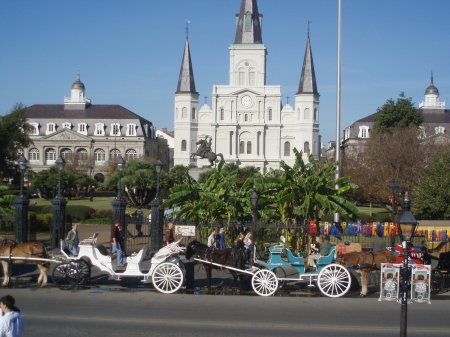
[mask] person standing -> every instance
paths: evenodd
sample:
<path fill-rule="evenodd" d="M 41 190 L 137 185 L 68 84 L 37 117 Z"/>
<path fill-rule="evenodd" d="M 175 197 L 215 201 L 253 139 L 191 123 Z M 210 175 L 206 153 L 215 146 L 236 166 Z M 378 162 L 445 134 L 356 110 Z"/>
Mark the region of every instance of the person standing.
<path fill-rule="evenodd" d="M 372 240 L 372 251 L 375 253 L 387 250 L 386 246 L 386 242 L 383 240 L 382 236 L 382 232 L 379 230 L 376 231 L 377 236 Z"/>
<path fill-rule="evenodd" d="M 111 234 L 112 249 L 112 253 L 116 253 L 117 255 L 117 265 L 119 266 L 123 266 L 125 257 L 123 250 L 124 246 L 124 241 L 122 233 L 121 225 L 119 220 L 116 220 Z"/>
<path fill-rule="evenodd" d="M 225 231 L 223 227 L 222 226 L 219 230 L 219 232 L 216 237 L 216 247 L 219 249 L 224 249 L 226 248 L 225 241 Z"/>
<path fill-rule="evenodd" d="M 22 335 L 24 328 L 23 318 L 21 314 L 19 309 L 15 305 L 15 298 L 9 295 L 0 298 L 0 308 L 3 314 L 0 318 L 0 337 L 19 337 Z"/>
<path fill-rule="evenodd" d="M 165 232 L 164 239 L 164 246 L 166 246 L 169 244 L 170 244 L 175 241 L 174 236 L 174 224 L 172 220 L 173 219 L 171 219 L 168 224 Z"/>
<path fill-rule="evenodd" d="M 66 245 L 68 249 L 72 254 L 72 255 L 77 256 L 78 254 L 78 249 L 79 241 L 78 232 L 77 227 L 78 229 L 78 223 L 74 223 L 73 225 L 72 223 L 72 228 L 68 233 L 65 240 L 66 241 Z"/>
<path fill-rule="evenodd" d="M 211 231 L 211 232 L 208 238 L 207 245 L 208 247 L 212 248 L 216 248 L 215 243 L 215 237 L 217 232 L 215 228 L 214 227 Z"/>
<path fill-rule="evenodd" d="M 90 202 L 93 202 L 95 189 L 95 188 L 94 184 L 93 186 L 91 186 L 88 193 L 89 193 L 89 198 Z"/>

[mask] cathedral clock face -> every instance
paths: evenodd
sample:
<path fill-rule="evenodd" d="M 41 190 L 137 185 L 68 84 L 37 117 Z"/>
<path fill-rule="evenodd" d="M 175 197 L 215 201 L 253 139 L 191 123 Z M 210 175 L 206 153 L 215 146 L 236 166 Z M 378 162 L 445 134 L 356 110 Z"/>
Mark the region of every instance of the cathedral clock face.
<path fill-rule="evenodd" d="M 253 101 L 251 97 L 247 95 L 246 95 L 241 98 L 241 102 L 242 106 L 246 107 L 247 108 L 252 106 L 253 105 Z"/>

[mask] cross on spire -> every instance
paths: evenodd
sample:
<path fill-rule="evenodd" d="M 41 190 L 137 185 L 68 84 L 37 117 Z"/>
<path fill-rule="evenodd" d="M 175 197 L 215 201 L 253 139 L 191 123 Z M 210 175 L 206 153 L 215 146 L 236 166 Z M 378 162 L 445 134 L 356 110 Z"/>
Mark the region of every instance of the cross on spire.
<path fill-rule="evenodd" d="M 188 40 L 189 36 L 189 25 L 191 22 L 190 20 L 186 20 L 186 40 Z"/>
<path fill-rule="evenodd" d="M 308 21 L 307 29 L 308 37 L 309 39 L 310 33 L 310 25 L 312 22 L 313 21 Z"/>

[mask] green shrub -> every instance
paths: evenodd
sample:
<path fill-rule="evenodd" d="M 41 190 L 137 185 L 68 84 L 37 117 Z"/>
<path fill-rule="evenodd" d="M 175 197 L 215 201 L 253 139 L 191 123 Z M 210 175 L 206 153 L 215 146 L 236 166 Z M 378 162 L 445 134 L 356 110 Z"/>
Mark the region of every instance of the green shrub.
<path fill-rule="evenodd" d="M 29 215 L 29 220 L 30 232 L 34 233 L 37 232 L 49 232 L 51 229 L 52 217 L 52 213 L 38 213 L 31 211 L 30 210 Z"/>
<path fill-rule="evenodd" d="M 115 197 L 117 194 L 117 192 L 113 190 L 96 190 L 94 194 L 94 197 Z"/>
<path fill-rule="evenodd" d="M 71 217 L 73 223 L 74 222 L 79 222 L 88 218 L 90 213 L 95 212 L 95 211 L 92 207 L 80 205 L 68 205 L 66 209 L 66 216 Z"/>
<path fill-rule="evenodd" d="M 111 225 L 112 218 L 110 217 L 108 218 L 98 218 L 86 219 L 81 221 L 81 224 L 100 224 Z"/>

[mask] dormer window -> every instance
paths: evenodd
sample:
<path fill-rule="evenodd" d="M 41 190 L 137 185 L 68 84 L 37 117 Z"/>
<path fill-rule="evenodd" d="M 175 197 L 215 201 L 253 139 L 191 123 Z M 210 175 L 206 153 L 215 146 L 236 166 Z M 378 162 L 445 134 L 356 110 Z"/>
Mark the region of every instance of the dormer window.
<path fill-rule="evenodd" d="M 55 123 L 47 123 L 47 125 L 46 134 L 50 134 L 55 132 L 56 128 Z"/>
<path fill-rule="evenodd" d="M 439 126 L 435 128 L 435 133 L 438 134 L 444 134 L 445 132 L 445 127 L 443 126 Z"/>
<path fill-rule="evenodd" d="M 360 126 L 359 129 L 358 138 L 369 138 L 369 127 L 367 126 Z"/>
<path fill-rule="evenodd" d="M 121 135 L 120 128 L 120 124 L 118 123 L 112 123 L 111 126 L 111 130 L 110 135 L 113 136 L 119 136 Z"/>
<path fill-rule="evenodd" d="M 98 136 L 103 136 L 104 134 L 104 124 L 102 123 L 96 123 L 95 126 L 95 135 Z"/>
<path fill-rule="evenodd" d="M 126 131 L 127 129 L 126 135 L 129 136 L 136 136 L 136 124 L 132 123 L 128 124 L 127 125 Z"/>
<path fill-rule="evenodd" d="M 30 131 L 30 135 L 39 135 L 39 123 L 29 123 L 30 127 L 31 125 Z"/>
<path fill-rule="evenodd" d="M 71 130 L 72 126 L 73 125 L 69 122 L 66 122 L 62 124 L 62 126 L 64 129 L 68 129 Z"/>
<path fill-rule="evenodd" d="M 87 135 L 87 124 L 85 123 L 79 123 L 78 126 L 78 132 L 84 135 Z"/>

